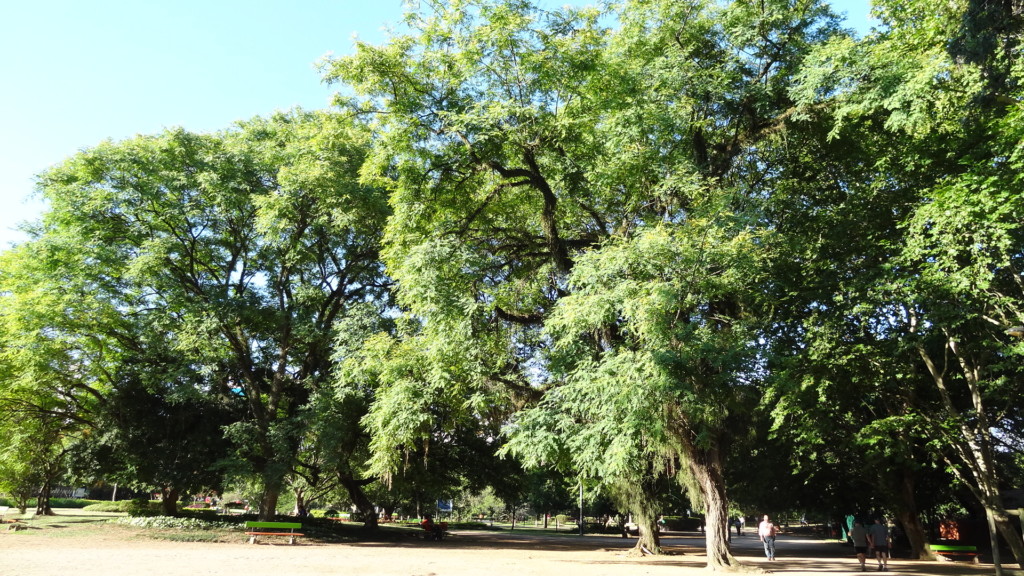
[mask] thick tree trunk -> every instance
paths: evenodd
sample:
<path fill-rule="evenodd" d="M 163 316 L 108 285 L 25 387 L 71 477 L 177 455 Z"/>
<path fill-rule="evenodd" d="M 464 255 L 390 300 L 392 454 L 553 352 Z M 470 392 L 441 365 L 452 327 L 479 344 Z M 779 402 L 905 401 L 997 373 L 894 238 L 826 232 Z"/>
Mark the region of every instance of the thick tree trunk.
<path fill-rule="evenodd" d="M 173 516 L 177 514 L 178 510 L 177 506 L 180 493 L 176 488 L 165 487 L 161 489 L 161 507 L 163 515 L 169 516 Z"/>
<path fill-rule="evenodd" d="M 720 466 L 708 465 L 708 462 L 700 462 L 693 458 L 690 465 L 690 470 L 699 487 L 705 506 L 705 532 L 707 567 L 712 571 L 732 568 L 738 563 L 731 553 L 728 543 L 728 502 L 725 492 L 724 478 Z M 714 462 L 718 456 L 713 454 L 704 454 L 705 458 Z"/>
<path fill-rule="evenodd" d="M 259 521 L 274 521 L 276 514 L 276 510 L 282 483 L 281 479 L 274 482 L 267 482 L 262 493 L 259 506 L 260 506 L 258 517 Z"/>
<path fill-rule="evenodd" d="M 639 483 L 639 496 L 632 508 L 635 517 L 634 521 L 638 527 L 638 541 L 635 549 L 641 553 L 659 555 L 664 553 L 660 545 L 660 537 L 657 527 L 657 518 L 658 510 L 656 506 L 658 488 L 653 477 Z"/>
<path fill-rule="evenodd" d="M 904 468 L 900 487 L 901 497 L 897 509 L 897 515 L 910 544 L 910 559 L 920 559 L 924 558 L 935 559 L 928 546 L 926 533 L 917 511 L 915 494 L 916 478 L 911 470 Z"/>
<path fill-rule="evenodd" d="M 691 452 L 688 458 L 690 472 L 698 486 L 705 505 L 705 532 L 707 567 L 708 571 L 753 571 L 757 569 L 743 565 L 732 554 L 729 546 L 728 505 L 723 469 L 722 456 L 716 441 L 709 448 L 699 449 L 690 444 Z"/>
<path fill-rule="evenodd" d="M 649 473 L 646 477 L 627 480 L 620 480 L 609 485 L 610 493 L 619 509 L 630 513 L 631 519 L 636 525 L 638 529 L 638 540 L 631 552 L 632 555 L 660 554 L 664 553 L 660 545 L 660 537 L 657 527 L 657 499 L 658 491 L 656 475 Z M 628 533 L 624 525 L 621 526 L 623 537 L 628 537 Z"/>
<path fill-rule="evenodd" d="M 657 527 L 656 516 L 652 514 L 639 513 L 635 521 L 638 526 L 638 532 L 639 536 L 637 544 L 635 548 L 639 553 L 659 555 L 664 553 L 660 545 L 660 537 Z"/>
<path fill-rule="evenodd" d="M 363 520 L 364 529 L 372 531 L 379 527 L 376 508 L 363 489 L 366 482 L 353 478 L 352 476 L 339 474 L 339 482 L 346 490 L 350 498 Z"/>

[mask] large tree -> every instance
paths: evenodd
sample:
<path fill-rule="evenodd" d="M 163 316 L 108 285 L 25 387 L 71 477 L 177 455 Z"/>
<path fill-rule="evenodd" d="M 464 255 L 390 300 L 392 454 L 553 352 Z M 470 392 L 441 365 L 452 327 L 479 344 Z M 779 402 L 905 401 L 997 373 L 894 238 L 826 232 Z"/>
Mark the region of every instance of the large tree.
<path fill-rule="evenodd" d="M 621 27 L 615 34 L 600 27 L 601 15 L 595 10 L 543 12 L 524 2 L 429 2 L 406 20 L 412 32 L 381 46 L 359 45 L 356 55 L 331 62 L 328 77 L 349 84 L 359 96 L 353 109 L 373 116 L 379 137 L 368 171 L 391 185 L 395 213 L 388 226 L 385 260 L 397 283 L 399 303 L 424 320 L 421 347 L 435 354 L 456 350 L 455 370 L 434 377 L 454 399 L 516 396 L 532 403 L 546 387 L 556 396 L 569 378 L 596 379 L 612 354 L 634 353 L 666 387 L 648 408 L 652 433 L 631 438 L 641 458 L 629 472 L 637 480 L 661 470 L 660 458 L 673 449 L 684 459 L 718 525 L 708 535 L 710 566 L 732 565 L 725 536 L 728 506 L 720 473 L 722 419 L 711 414 L 751 372 L 753 332 L 745 327 L 751 266 L 727 260 L 705 263 L 702 234 L 727 244 L 758 236 L 745 230 L 760 224 L 750 210 L 772 168 L 759 160 L 759 149 L 775 142 L 792 103 L 786 89 L 808 47 L 834 32 L 828 10 L 813 2 L 718 5 L 701 2 L 625 2 L 608 18 L 617 18 Z M 557 308 L 566 319 L 591 302 L 570 296 L 580 290 L 601 290 L 593 281 L 629 283 L 632 267 L 613 258 L 661 235 L 683 244 L 682 255 L 665 248 L 668 267 L 678 276 L 677 301 L 660 302 L 650 311 L 661 318 L 631 317 L 621 323 L 609 312 L 598 312 L 574 326 L 563 320 L 566 330 L 594 328 L 599 337 L 586 339 L 566 371 L 551 370 L 549 349 L 554 333 L 542 331 Z M 646 272 L 636 298 L 657 294 L 667 279 L 654 271 Z M 401 437 L 399 421 L 379 445 L 388 452 Z M 631 310 L 636 303 L 629 300 L 592 307 L 597 310 Z M 575 272 L 583 260 L 607 269 L 600 273 Z M 578 421 L 608 429 L 611 414 L 597 422 L 583 418 Z"/>
<path fill-rule="evenodd" d="M 831 137 L 853 143 L 848 159 L 827 165 L 840 186 L 832 186 L 833 203 L 812 202 L 824 231 L 855 221 L 854 234 L 820 233 L 829 263 L 807 276 L 825 290 L 803 293 L 818 313 L 803 316 L 808 337 L 818 333 L 826 338 L 813 345 L 833 358 L 856 358 L 862 365 L 857 379 L 890 394 L 876 397 L 877 407 L 900 405 L 899 410 L 881 414 L 873 429 L 917 436 L 969 488 L 1021 563 L 1024 546 L 1006 517 L 999 494 L 1004 478 L 999 466 L 1002 432 L 1019 428 L 1019 406 L 1020 347 L 1002 332 L 1022 317 L 1021 253 L 1020 100 L 1020 18 L 1008 4 L 957 2 L 937 6 L 920 2 L 879 2 L 877 12 L 885 26 L 863 42 L 842 41 L 821 48 L 794 91 L 808 117 L 830 117 Z"/>
<path fill-rule="evenodd" d="M 49 504 L 50 490 L 65 474 L 68 453 L 75 444 L 95 433 L 98 420 L 106 401 L 104 393 L 109 390 L 109 371 L 115 364 L 108 351 L 117 345 L 114 340 L 96 333 L 95 327 L 109 325 L 114 317 L 110 303 L 88 297 L 81 267 L 66 264 L 64 257 L 77 249 L 72 244 L 56 238 L 28 242 L 4 253 L 0 259 L 0 373 L 0 406 L 4 439 L 1 458 L 22 495 L 29 484 L 37 493 L 37 513 L 52 514 Z M 104 282 L 93 276 L 94 285 Z"/>
<path fill-rule="evenodd" d="M 117 143 L 108 142 L 82 152 L 42 176 L 40 188 L 51 207 L 38 234 L 78 244 L 79 252 L 66 254 L 70 264 L 95 278 L 82 286 L 89 298 L 111 302 L 120 319 L 142 318 L 165 331 L 168 345 L 204 375 L 203 392 L 213 401 L 241 404 L 244 415 L 227 429 L 227 437 L 261 477 L 264 490 L 259 512 L 266 518 L 275 514 L 278 495 L 292 467 L 304 426 L 301 411 L 311 394 L 329 379 L 334 326 L 352 303 L 380 296 L 383 289 L 377 250 L 380 228 L 387 211 L 385 198 L 376 190 L 356 182 L 366 149 L 367 133 L 357 125 L 333 114 L 298 112 L 245 122 L 230 131 L 205 135 L 176 130 Z"/>

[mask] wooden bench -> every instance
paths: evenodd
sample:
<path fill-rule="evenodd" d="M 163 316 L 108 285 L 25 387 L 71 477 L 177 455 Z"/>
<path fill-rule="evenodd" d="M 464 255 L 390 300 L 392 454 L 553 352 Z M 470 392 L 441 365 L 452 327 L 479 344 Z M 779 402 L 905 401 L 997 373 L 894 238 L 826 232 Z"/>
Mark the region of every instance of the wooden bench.
<path fill-rule="evenodd" d="M 301 523 L 285 522 L 246 521 L 246 533 L 250 538 L 249 543 L 255 544 L 259 536 L 278 536 L 289 537 L 289 544 L 295 544 L 296 537 L 305 535 L 295 530 L 301 530 L 302 526 Z"/>
<path fill-rule="evenodd" d="M 966 545 L 931 544 L 929 547 L 931 551 L 941 556 L 964 556 L 971 557 L 972 561 L 977 564 L 980 561 L 976 546 Z"/>

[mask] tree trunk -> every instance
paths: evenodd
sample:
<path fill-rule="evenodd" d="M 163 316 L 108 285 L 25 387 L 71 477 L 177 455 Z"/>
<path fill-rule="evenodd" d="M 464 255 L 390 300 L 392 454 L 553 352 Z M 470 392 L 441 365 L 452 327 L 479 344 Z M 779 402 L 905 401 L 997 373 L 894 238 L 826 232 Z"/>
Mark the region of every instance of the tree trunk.
<path fill-rule="evenodd" d="M 636 553 L 659 555 L 664 553 L 660 545 L 660 537 L 657 527 L 657 518 L 658 510 L 656 506 L 658 491 L 656 479 L 652 476 L 634 484 L 630 484 L 625 490 L 632 495 L 629 508 L 633 514 L 633 520 L 638 528 L 638 541 L 634 549 Z"/>
<path fill-rule="evenodd" d="M 40 488 L 37 498 L 36 515 L 54 515 L 50 502 L 52 489 L 51 479 L 47 478 Z"/>
<path fill-rule="evenodd" d="M 1016 562 L 1019 568 L 1024 569 L 1024 541 L 1022 541 L 1020 533 L 1016 530 L 1010 521 L 1005 509 L 1002 505 L 1001 498 L 997 508 L 990 510 L 998 532 L 1008 544 L 1014 556 Z"/>
<path fill-rule="evenodd" d="M 716 441 L 712 441 L 712 445 L 707 448 L 698 448 L 691 444 L 687 446 L 692 453 L 688 455 L 689 471 L 699 488 L 705 507 L 705 532 L 707 567 L 709 571 L 745 571 L 750 569 L 738 561 L 731 553 L 728 538 L 728 506 L 722 462 L 722 456 Z"/>
<path fill-rule="evenodd" d="M 165 487 L 161 489 L 161 506 L 163 515 L 169 516 L 173 516 L 177 514 L 178 510 L 177 506 L 180 493 L 177 488 Z"/>
<path fill-rule="evenodd" d="M 658 532 L 656 518 L 654 514 L 639 512 L 635 521 L 638 527 L 638 533 L 639 535 L 635 550 L 643 554 L 648 554 L 659 555 L 665 553 L 660 545 L 660 536 Z"/>
<path fill-rule="evenodd" d="M 295 500 L 295 504 L 293 510 L 293 515 L 301 517 L 304 516 L 308 509 L 304 495 L 304 490 L 300 489 L 294 490 Z"/>
<path fill-rule="evenodd" d="M 728 546 L 728 503 L 724 486 L 724 479 L 721 474 L 721 469 L 716 469 L 695 461 L 690 464 L 690 469 L 699 486 L 704 504 L 706 549 L 708 568 L 713 571 L 719 569 L 732 567 L 736 562 Z"/>
<path fill-rule="evenodd" d="M 365 482 L 357 479 L 349 475 L 339 474 L 339 482 L 346 490 L 350 499 L 355 506 L 363 521 L 364 530 L 374 531 L 379 527 L 376 508 L 363 489 Z"/>
<path fill-rule="evenodd" d="M 916 480 L 912 470 L 904 468 L 900 487 L 901 497 L 897 507 L 897 516 L 910 543 L 910 558 L 915 559 L 925 558 L 935 560 L 934 556 L 930 551 L 927 544 L 927 537 L 916 508 L 916 501 L 915 494 Z"/>
<path fill-rule="evenodd" d="M 938 391 L 944 408 L 951 421 L 959 421 L 959 436 L 949 436 L 949 444 L 953 454 L 943 454 L 952 471 L 971 490 L 993 522 L 997 531 L 1008 543 L 1019 567 L 1024 569 L 1024 543 L 1009 521 L 999 490 L 999 478 L 994 464 L 991 433 L 981 387 L 983 368 L 961 352 L 959 344 L 954 337 L 947 335 L 946 349 L 956 357 L 972 403 L 973 418 L 966 418 L 955 403 L 946 378 L 946 366 L 939 366 L 923 346 L 918 345 L 918 352 L 930 373 Z M 961 471 L 954 458 L 958 459 L 969 470 L 969 475 Z M 993 546 L 998 547 L 998 538 L 992 533 Z M 993 554 L 998 554 L 998 550 L 993 550 Z"/>
<path fill-rule="evenodd" d="M 260 500 L 258 518 L 261 521 L 273 521 L 275 518 L 277 505 L 279 498 L 282 481 L 278 480 L 277 482 L 268 482 L 266 483 Z"/>

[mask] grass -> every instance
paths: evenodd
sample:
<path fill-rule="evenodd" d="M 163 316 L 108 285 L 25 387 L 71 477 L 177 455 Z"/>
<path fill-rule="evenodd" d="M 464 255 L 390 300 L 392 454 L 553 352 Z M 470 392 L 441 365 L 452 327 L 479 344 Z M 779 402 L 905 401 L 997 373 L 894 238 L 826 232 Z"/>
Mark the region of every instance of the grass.
<path fill-rule="evenodd" d="M 115 514 L 86 512 L 80 509 L 55 509 L 56 515 L 52 516 L 45 516 L 37 515 L 25 521 L 25 515 L 17 514 L 9 514 L 4 518 L 8 522 L 15 520 L 21 521 L 28 528 L 15 532 L 20 535 L 29 536 L 38 534 L 53 538 L 75 538 L 95 534 L 107 526 L 109 521 L 117 517 Z"/>
<path fill-rule="evenodd" d="M 57 508 L 54 516 L 37 516 L 28 521 L 28 529 L 17 532 L 22 535 L 59 539 L 89 537 L 128 539 L 154 539 L 178 542 L 236 542 L 244 539 L 244 518 L 207 515 L 200 516 L 187 514 L 178 517 L 150 516 L 129 517 L 125 513 L 101 509 Z M 358 522 L 339 522 L 322 518 L 302 519 L 305 538 L 320 542 L 400 542 L 419 535 L 422 530 L 417 524 L 381 524 L 377 532 L 365 533 L 363 524 Z M 519 524 L 512 530 L 510 525 L 496 523 L 493 527 L 474 522 L 471 527 L 455 524 L 453 528 L 487 531 L 508 531 L 519 534 L 573 537 L 578 532 L 567 530 L 564 525 L 557 531 L 527 524 Z M 7 521 L 22 517 L 16 513 L 7 515 Z"/>
<path fill-rule="evenodd" d="M 24 523 L 28 527 L 15 533 L 25 537 L 68 538 L 116 536 L 123 539 L 150 538 L 184 542 L 204 542 L 233 541 L 238 539 L 238 529 L 229 524 L 213 523 L 209 525 L 187 518 L 131 518 L 122 513 L 63 508 L 54 510 L 55 516 L 36 516 Z M 13 520 L 24 518 L 18 514 L 9 514 L 6 519 Z"/>

